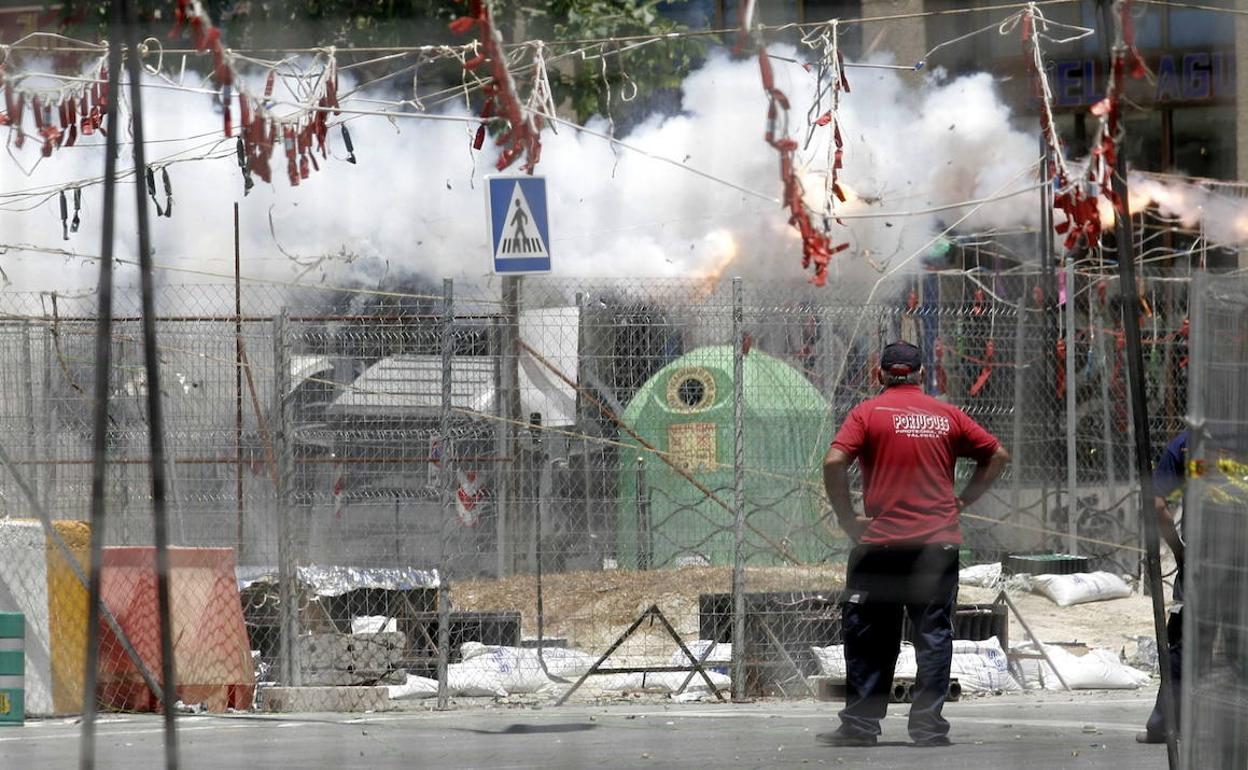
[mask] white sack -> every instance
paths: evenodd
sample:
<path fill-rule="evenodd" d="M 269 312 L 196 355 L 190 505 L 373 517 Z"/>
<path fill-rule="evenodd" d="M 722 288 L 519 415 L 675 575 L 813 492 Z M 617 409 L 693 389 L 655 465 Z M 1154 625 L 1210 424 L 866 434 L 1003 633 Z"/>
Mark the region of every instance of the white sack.
<path fill-rule="evenodd" d="M 820 673 L 836 682 L 844 682 L 847 676 L 844 649 L 844 645 L 832 645 L 825 647 L 811 647 L 812 652 L 815 656 L 820 668 Z M 902 642 L 896 663 L 894 674 L 894 679 L 914 679 L 917 674 L 917 664 L 914 647 L 908 643 Z"/>
<path fill-rule="evenodd" d="M 711 648 L 702 664 L 707 667 L 728 665 L 731 663 L 732 647 L 731 643 L 719 643 L 709 640 L 698 640 L 686 643 L 690 653 L 694 656 L 694 660 L 690 660 L 678 647 L 673 653 L 670 660 L 671 665 L 675 666 L 686 665 L 692 665 L 696 660 L 701 658 L 708 648 Z"/>
<path fill-rule="evenodd" d="M 389 696 L 392 700 L 411 699 L 420 699 L 436 697 L 438 686 L 437 680 L 418 676 L 413 676 L 409 674 L 404 684 L 387 686 Z"/>
<path fill-rule="evenodd" d="M 486 667 L 468 667 L 463 663 L 447 665 L 447 684 L 449 694 L 453 696 L 484 697 L 506 697 L 508 693 L 497 673 Z"/>
<path fill-rule="evenodd" d="M 973 586 L 989 588 L 993 587 L 1001 580 L 1002 572 L 1001 562 L 994 563 L 970 566 L 959 571 L 959 584 Z"/>
<path fill-rule="evenodd" d="M 1094 649 L 1082 656 L 1077 656 L 1058 646 L 1044 644 L 1044 649 L 1071 689 L 1134 689 L 1149 683 L 1151 677 L 1146 673 L 1121 663 L 1111 650 Z M 1062 685 L 1052 668 L 1042 659 L 1027 658 L 1018 661 L 1023 686 L 1028 689 L 1039 688 L 1050 690 L 1062 690 Z M 1035 645 L 1028 643 L 1013 647 L 1016 651 L 1033 653 L 1037 651 Z"/>
<path fill-rule="evenodd" d="M 1131 595 L 1131 588 L 1119 577 L 1111 573 L 1100 571 L 1099 572 L 1062 575 L 1041 574 L 1032 577 L 1033 590 L 1049 598 L 1059 606 L 1064 607 L 1082 603 L 1127 597 Z"/>
<path fill-rule="evenodd" d="M 894 674 L 894 679 L 914 679 L 917 675 L 917 663 L 915 649 L 910 643 L 903 642 L 896 662 Z"/>
<path fill-rule="evenodd" d="M 824 647 L 810 647 L 817 660 L 821 674 L 837 682 L 845 681 L 847 674 L 843 645 L 833 645 Z"/>
<path fill-rule="evenodd" d="M 656 690 L 664 692 L 675 692 L 690 674 L 689 672 L 659 672 L 655 673 L 639 673 L 608 675 L 601 677 L 591 677 L 588 681 L 598 690 Z M 730 688 L 731 680 L 729 676 L 712 671 L 706 671 L 716 690 L 724 690 Z M 699 674 L 694 673 L 685 692 L 709 693 L 706 682 Z"/>
<path fill-rule="evenodd" d="M 968 693 L 1000 691 L 1004 692 L 1019 691 L 1022 687 L 1010 672 L 1008 659 L 996 636 L 982 641 L 955 640 L 953 657 L 951 665 L 951 676 L 957 679 L 963 691 Z"/>
<path fill-rule="evenodd" d="M 596 659 L 594 655 L 575 650 L 551 647 L 542 649 L 542 660 L 539 660 L 537 649 L 502 646 L 489 646 L 474 642 L 467 642 L 460 646 L 463 662 L 458 664 L 466 674 L 478 672 L 482 679 L 489 680 L 491 676 L 507 693 L 534 693 L 546 689 L 552 682 L 542 667 L 543 659 L 551 676 L 567 679 L 577 678 L 590 668 Z"/>

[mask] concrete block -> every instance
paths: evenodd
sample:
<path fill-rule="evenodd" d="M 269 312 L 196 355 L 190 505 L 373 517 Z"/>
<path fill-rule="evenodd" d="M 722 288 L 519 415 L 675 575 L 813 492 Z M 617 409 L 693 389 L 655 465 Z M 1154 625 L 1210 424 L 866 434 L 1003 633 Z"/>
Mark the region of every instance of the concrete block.
<path fill-rule="evenodd" d="M 345 671 L 337 669 L 324 669 L 305 667 L 302 671 L 302 682 L 304 686 L 367 686 L 383 684 L 403 684 L 406 680 L 407 675 L 405 670 L 381 670 Z"/>
<path fill-rule="evenodd" d="M 393 706 L 386 687 L 343 687 L 316 686 L 312 687 L 280 687 L 264 688 L 261 708 L 265 711 L 277 713 L 312 712 L 357 712 L 390 710 Z"/>
<path fill-rule="evenodd" d="M 336 669 L 346 671 L 383 671 L 397 667 L 403 655 L 407 639 L 400 631 L 365 635 L 329 634 L 315 634 L 299 637 L 299 659 L 307 668 L 324 669 Z"/>

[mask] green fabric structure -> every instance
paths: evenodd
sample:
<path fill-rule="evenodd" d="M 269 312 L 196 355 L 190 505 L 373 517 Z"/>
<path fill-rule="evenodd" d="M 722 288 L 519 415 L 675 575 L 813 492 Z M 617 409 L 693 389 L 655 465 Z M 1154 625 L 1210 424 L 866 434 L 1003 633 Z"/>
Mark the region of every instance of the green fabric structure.
<path fill-rule="evenodd" d="M 753 349 L 744 358 L 744 440 L 748 562 L 755 565 L 821 562 L 826 559 L 836 535 L 820 521 L 825 505 L 820 476 L 821 463 L 834 428 L 828 403 L 800 371 L 772 356 Z M 622 419 L 650 444 L 665 453 L 729 507 L 733 507 L 733 350 L 729 345 L 698 348 L 661 369 L 635 394 Z M 658 568 L 690 563 L 732 564 L 734 548 L 734 514 L 711 499 L 653 453 L 621 451 L 616 551 L 622 568 Z M 647 492 L 638 511 L 638 476 Z M 625 443 L 640 445 L 624 436 Z"/>

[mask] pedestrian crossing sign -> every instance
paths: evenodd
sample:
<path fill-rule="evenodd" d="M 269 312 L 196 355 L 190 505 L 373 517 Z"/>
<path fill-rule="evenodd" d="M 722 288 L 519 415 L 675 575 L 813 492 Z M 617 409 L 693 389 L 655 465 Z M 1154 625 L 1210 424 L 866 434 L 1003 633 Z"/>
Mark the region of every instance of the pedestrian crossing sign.
<path fill-rule="evenodd" d="M 524 176 L 486 176 L 486 204 L 492 250 L 493 271 L 497 274 L 526 274 L 551 272 L 551 262 L 545 177 Z"/>

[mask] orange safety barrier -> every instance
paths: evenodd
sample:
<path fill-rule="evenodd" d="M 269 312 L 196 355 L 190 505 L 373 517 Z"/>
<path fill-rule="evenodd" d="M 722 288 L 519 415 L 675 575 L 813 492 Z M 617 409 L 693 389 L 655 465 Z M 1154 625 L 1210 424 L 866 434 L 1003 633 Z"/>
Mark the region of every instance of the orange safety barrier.
<path fill-rule="evenodd" d="M 255 676 L 236 580 L 234 553 L 230 548 L 169 548 L 170 569 L 170 595 L 177 698 L 186 704 L 200 704 L 209 711 L 222 712 L 228 708 L 249 709 L 254 698 Z M 162 664 L 154 547 L 112 547 L 104 549 L 101 584 L 102 598 L 128 636 L 148 670 L 159 679 Z M 102 622 L 99 673 L 99 697 L 102 708 L 133 711 L 155 711 L 158 707 L 157 700 L 111 630 Z"/>

